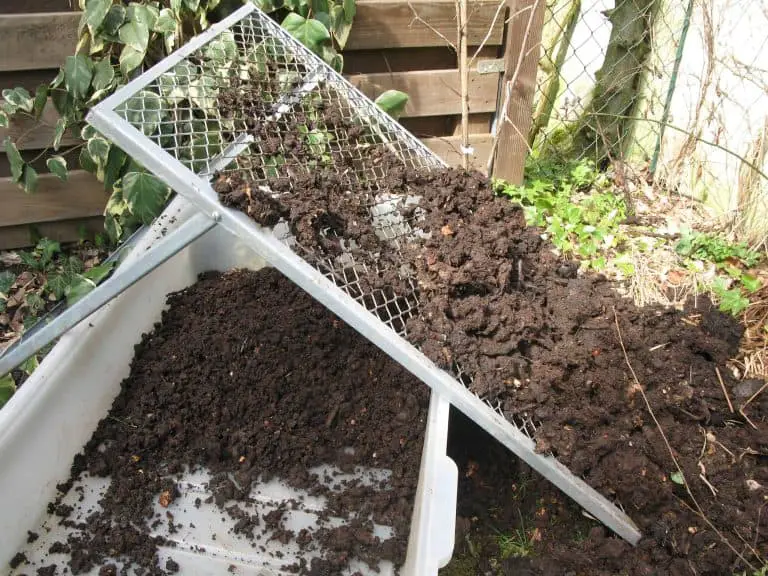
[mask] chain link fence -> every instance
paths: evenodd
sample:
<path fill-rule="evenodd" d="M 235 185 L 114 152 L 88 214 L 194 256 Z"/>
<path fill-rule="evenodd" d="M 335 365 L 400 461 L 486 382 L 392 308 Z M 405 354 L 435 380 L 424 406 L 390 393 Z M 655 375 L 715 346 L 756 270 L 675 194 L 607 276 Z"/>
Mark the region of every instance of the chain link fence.
<path fill-rule="evenodd" d="M 685 195 L 704 200 L 724 214 L 739 232 L 756 242 L 767 235 L 768 185 L 766 162 L 768 147 L 768 41 L 763 31 L 768 27 L 768 7 L 752 0 L 547 0 L 532 126 L 527 140 L 535 156 L 554 155 L 575 159 L 590 158 L 603 167 L 618 162 L 641 173 L 652 173 L 656 182 Z"/>

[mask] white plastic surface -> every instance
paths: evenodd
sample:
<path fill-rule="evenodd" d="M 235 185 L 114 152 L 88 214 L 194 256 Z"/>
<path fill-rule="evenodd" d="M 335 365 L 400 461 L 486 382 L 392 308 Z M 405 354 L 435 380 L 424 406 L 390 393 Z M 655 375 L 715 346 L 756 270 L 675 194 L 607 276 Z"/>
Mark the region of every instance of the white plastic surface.
<path fill-rule="evenodd" d="M 67 561 L 65 557 L 45 554 L 53 542 L 66 540 L 65 529 L 59 525 L 57 517 L 46 514 L 46 505 L 56 497 L 56 484 L 67 480 L 74 455 L 80 452 L 111 405 L 129 371 L 134 345 L 159 320 L 167 294 L 193 284 L 200 272 L 213 269 L 262 268 L 266 263 L 242 241 L 218 226 L 64 336 L 21 389 L 0 412 L 0 574 L 34 573 L 38 567 Z M 255 549 L 247 539 L 228 533 L 234 522 L 213 505 L 194 506 L 196 497 L 206 498 L 205 476 L 185 476 L 181 496 L 166 509 L 183 528 L 169 535 L 167 522 L 157 526 L 156 531 L 178 543 L 171 555 L 180 565 L 182 574 L 225 574 L 232 564 L 239 575 L 274 576 L 300 556 L 295 545 L 259 541 Z M 449 403 L 432 393 L 406 562 L 401 573 L 407 576 L 432 576 L 450 560 L 453 548 L 457 477 L 456 464 L 446 456 Z M 286 499 L 294 498 L 300 503 L 286 514 L 288 530 L 312 526 L 323 501 L 299 493 L 276 481 L 254 485 L 255 508 L 248 512 L 263 515 Z M 162 230 L 172 230 L 195 212 L 179 197 L 125 259 L 121 269 L 140 257 L 149 247 L 163 238 Z M 74 489 L 69 494 L 75 519 L 93 509 L 108 480 L 87 477 L 82 484 L 83 501 Z M 9 572 L 9 561 L 21 549 L 33 563 Z M 39 533 L 39 540 L 27 545 L 27 530 Z M 358 470 L 361 476 L 388 474 L 381 470 Z M 371 573 L 365 565 L 355 565 L 350 572 Z M 393 567 L 381 564 L 381 576 L 391 575 Z M 381 525 L 376 531 L 384 537 L 390 529 Z"/>

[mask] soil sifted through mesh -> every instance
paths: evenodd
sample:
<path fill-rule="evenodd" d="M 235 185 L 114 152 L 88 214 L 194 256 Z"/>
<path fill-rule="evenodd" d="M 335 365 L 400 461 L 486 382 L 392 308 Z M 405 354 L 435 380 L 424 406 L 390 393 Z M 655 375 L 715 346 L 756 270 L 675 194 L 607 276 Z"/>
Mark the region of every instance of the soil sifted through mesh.
<path fill-rule="evenodd" d="M 49 508 L 78 530 L 57 551 L 69 551 L 71 573 L 80 574 L 99 566 L 105 574 L 115 572 L 114 559 L 132 565 L 138 574 L 167 574 L 179 570 L 174 560 L 158 565 L 158 546 L 168 543 L 148 533 L 161 522 L 174 526 L 173 516 L 154 515 L 154 504 L 168 507 L 184 488 L 175 481 L 183 470 L 205 468 L 213 475 L 209 487 L 216 505 L 233 520 L 234 532 L 256 543 L 263 536 L 321 553 L 310 563 L 283 567 L 296 573 L 313 575 L 338 574 L 353 558 L 376 566 L 381 559 L 400 565 L 404 559 L 419 471 L 429 389 L 270 267 L 257 272 L 208 273 L 186 290 L 171 295 L 161 323 L 137 345 L 131 371 L 110 411 L 73 465 L 73 481 L 83 472 L 112 479 L 101 501 L 104 511 L 74 519 L 71 508 L 56 501 Z M 295 488 L 328 498 L 318 531 L 295 534 L 285 529 L 283 514 L 295 504 L 290 502 L 266 515 L 249 495 L 252 482 L 276 476 Z M 339 492 L 328 488 L 308 469 L 325 463 L 349 473 L 357 466 L 392 470 L 391 479 L 370 485 L 341 479 Z M 395 536 L 385 541 L 373 535 L 373 523 L 393 527 Z M 336 528 L 326 522 L 327 517 L 348 518 L 349 526 Z M 60 488 L 63 496 L 72 488 L 72 480 Z"/>
<path fill-rule="evenodd" d="M 450 169 L 432 171 L 414 170 L 375 146 L 370 148 L 368 179 L 339 183 L 338 172 L 346 166 L 341 148 L 337 165 L 315 170 L 268 197 L 291 228 L 303 256 L 317 266 L 328 255 L 323 223 L 334 220 L 334 238 L 353 239 L 360 236 L 361 204 L 372 205 L 373 189 L 396 195 L 421 197 L 418 210 L 401 202 L 397 213 L 430 236 L 425 240 L 401 238 L 398 246 L 376 236 L 374 246 L 347 249 L 359 266 L 362 290 L 379 290 L 403 296 L 410 280 L 417 288 L 420 312 L 406 320 L 407 337 L 440 367 L 459 375 L 472 391 L 497 406 L 508 420 L 534 422 L 537 449 L 551 453 L 609 499 L 618 500 L 646 536 L 641 547 L 633 550 L 616 540 L 622 554 L 646 554 L 630 574 L 664 573 L 680 557 L 698 574 L 725 574 L 766 557 L 768 539 L 766 502 L 768 439 L 765 420 L 768 410 L 768 393 L 749 404 L 747 417 L 731 411 L 722 390 L 724 386 L 738 404 L 738 384 L 724 364 L 736 353 L 743 330 L 734 319 L 718 312 L 705 297 L 681 312 L 656 308 L 638 309 L 599 275 L 579 275 L 578 264 L 560 259 L 536 229 L 526 227 L 522 211 L 504 199 L 495 197 L 490 183 L 483 175 Z M 253 183 L 222 175 L 215 186 L 225 204 L 239 209 L 266 226 L 277 221 L 261 218 L 260 201 L 243 192 Z M 697 507 L 685 488 L 686 482 L 705 515 L 732 544 L 728 547 L 709 524 L 685 506 Z M 576 573 L 583 568 L 565 555 L 555 573 Z M 377 275 L 362 272 L 374 262 L 380 265 Z M 283 170 L 301 172 L 301 164 L 286 163 Z M 374 165 L 386 167 L 372 184 Z M 665 432 L 676 460 L 672 459 L 660 431 Z M 659 424 L 653 418 L 643 398 L 643 391 Z M 619 342 L 620 330 L 626 349 L 626 358 Z M 629 363 L 637 374 L 640 386 L 633 379 Z M 345 223 L 356 223 L 348 233 Z"/>

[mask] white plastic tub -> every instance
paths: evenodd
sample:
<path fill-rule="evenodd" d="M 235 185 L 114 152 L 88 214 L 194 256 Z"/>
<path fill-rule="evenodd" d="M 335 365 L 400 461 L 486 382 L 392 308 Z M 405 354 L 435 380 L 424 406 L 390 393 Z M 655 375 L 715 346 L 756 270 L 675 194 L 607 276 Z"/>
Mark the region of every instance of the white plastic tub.
<path fill-rule="evenodd" d="M 105 416 L 129 371 L 135 344 L 159 320 L 167 294 L 193 284 L 201 271 L 236 268 L 259 269 L 267 264 L 239 239 L 216 227 L 60 339 L 33 375 L 0 412 L 0 574 L 35 573 L 37 568 L 55 563 L 64 566 L 66 556 L 45 554 L 53 542 L 67 539 L 57 517 L 46 514 L 47 504 L 56 497 L 56 485 L 68 479 L 73 458 L 90 438 L 100 419 Z M 430 576 L 449 561 L 453 551 L 457 473 L 455 463 L 446 456 L 449 403 L 432 394 L 406 562 L 401 573 L 411 576 Z M 272 542 L 264 554 L 242 537 L 228 534 L 229 525 L 222 523 L 220 512 L 211 505 L 197 509 L 191 502 L 204 491 L 205 478 L 200 475 L 183 479 L 184 495 L 168 508 L 186 528 L 170 536 L 163 525 L 156 530 L 177 542 L 171 556 L 180 564 L 180 574 L 226 574 L 232 564 L 239 575 L 270 576 L 281 574 L 280 568 L 298 559 L 298 549 Z M 194 211 L 178 197 L 131 251 L 121 268 L 140 258 L 151 246 L 191 216 Z M 70 490 L 75 517 L 93 507 L 108 480 L 87 478 L 83 487 L 84 501 L 78 502 L 78 494 Z M 277 482 L 255 486 L 253 493 L 265 507 L 296 494 Z M 323 507 L 317 499 L 306 498 L 301 509 L 290 512 L 286 528 L 300 528 L 314 523 L 313 509 Z M 21 550 L 34 565 L 23 565 L 11 572 L 8 562 Z M 27 530 L 39 533 L 39 540 L 27 545 Z M 392 567 L 382 564 L 382 575 L 392 574 Z M 278 550 L 285 556 L 277 560 L 268 553 Z M 365 566 L 355 566 L 366 574 Z"/>

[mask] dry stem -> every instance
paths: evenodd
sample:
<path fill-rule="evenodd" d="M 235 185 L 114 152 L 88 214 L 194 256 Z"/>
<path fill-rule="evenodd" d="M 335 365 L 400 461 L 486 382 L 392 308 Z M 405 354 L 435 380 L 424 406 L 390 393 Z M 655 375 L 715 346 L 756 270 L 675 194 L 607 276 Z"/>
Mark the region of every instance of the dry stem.
<path fill-rule="evenodd" d="M 468 0 L 457 0 L 457 40 L 459 48 L 459 68 L 461 92 L 461 128 L 462 148 L 461 150 L 462 166 L 465 170 L 468 168 L 469 156 L 468 152 L 469 142 L 469 118 L 468 95 L 469 67 L 468 63 L 467 30 L 468 17 L 467 14 L 467 6 Z"/>
<path fill-rule="evenodd" d="M 734 409 L 731 400 L 727 391 L 725 385 L 718 367 L 716 365 L 715 369 L 720 385 L 728 404 L 731 413 L 734 413 Z"/>

